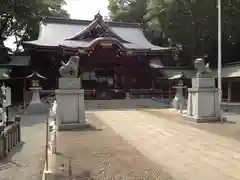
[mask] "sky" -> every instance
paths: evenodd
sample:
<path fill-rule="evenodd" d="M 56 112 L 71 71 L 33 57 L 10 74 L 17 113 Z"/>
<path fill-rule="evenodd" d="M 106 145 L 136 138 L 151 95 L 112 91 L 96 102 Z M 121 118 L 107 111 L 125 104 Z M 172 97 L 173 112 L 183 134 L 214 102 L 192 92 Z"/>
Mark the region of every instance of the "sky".
<path fill-rule="evenodd" d="M 92 20 L 95 14 L 96 14 L 100 11 L 103 17 L 108 15 L 108 10 L 107 8 L 108 4 L 108 0 L 66 0 L 66 4 L 67 3 L 64 8 L 65 9 L 67 10 L 71 17 L 73 19 Z"/>

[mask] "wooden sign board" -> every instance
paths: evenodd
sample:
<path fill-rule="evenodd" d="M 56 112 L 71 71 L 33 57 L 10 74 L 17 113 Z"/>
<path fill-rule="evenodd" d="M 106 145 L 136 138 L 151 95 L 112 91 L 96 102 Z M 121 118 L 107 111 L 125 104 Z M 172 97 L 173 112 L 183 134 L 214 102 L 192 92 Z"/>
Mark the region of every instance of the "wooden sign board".
<path fill-rule="evenodd" d="M 100 45 L 106 47 L 111 47 L 112 45 L 112 43 L 110 42 L 101 42 Z"/>

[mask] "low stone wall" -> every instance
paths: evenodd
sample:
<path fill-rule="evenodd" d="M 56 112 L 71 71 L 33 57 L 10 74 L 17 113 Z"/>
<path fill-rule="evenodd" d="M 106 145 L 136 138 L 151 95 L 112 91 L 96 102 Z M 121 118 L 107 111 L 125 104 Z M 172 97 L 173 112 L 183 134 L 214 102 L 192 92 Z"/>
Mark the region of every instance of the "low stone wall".
<path fill-rule="evenodd" d="M 240 103 L 229 103 L 225 102 L 221 104 L 221 109 L 222 107 L 223 111 L 228 112 L 234 112 L 239 113 L 240 111 Z"/>

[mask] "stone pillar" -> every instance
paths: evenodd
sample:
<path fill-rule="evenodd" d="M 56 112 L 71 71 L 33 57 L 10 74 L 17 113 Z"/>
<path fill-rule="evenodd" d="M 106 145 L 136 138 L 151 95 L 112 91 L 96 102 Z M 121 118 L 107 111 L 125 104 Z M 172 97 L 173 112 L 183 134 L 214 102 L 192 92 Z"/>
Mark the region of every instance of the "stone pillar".
<path fill-rule="evenodd" d="M 191 117 L 192 115 L 193 117 L 192 110 L 193 105 L 192 102 L 192 93 L 190 90 L 188 93 L 188 97 L 187 110 L 187 116 Z"/>
<path fill-rule="evenodd" d="M 188 88 L 188 98 L 187 117 L 197 122 L 221 121 L 221 110 L 219 101 L 218 96 L 218 90 L 215 86 L 215 79 L 210 77 L 198 77 L 192 79 L 192 88 Z"/>
<path fill-rule="evenodd" d="M 33 114 L 44 114 L 48 112 L 49 110 L 49 109 L 48 105 L 43 103 L 40 99 L 40 90 L 43 88 L 39 87 L 30 87 L 32 88 L 28 88 L 32 91 L 32 98 L 29 104 L 29 105 L 26 110 L 25 113 L 30 115 Z"/>
<path fill-rule="evenodd" d="M 79 78 L 59 78 L 59 89 L 56 90 L 56 102 L 57 106 L 56 111 L 56 119 L 57 129 L 60 130 L 69 130 L 83 128 L 89 126 L 86 122 L 85 116 L 84 95 L 84 90 L 79 88 L 81 88 L 81 79 Z"/>
<path fill-rule="evenodd" d="M 228 103 L 232 102 L 231 101 L 231 92 L 232 86 L 232 82 L 228 82 Z"/>
<path fill-rule="evenodd" d="M 30 88 L 32 91 L 32 99 L 30 103 L 31 106 L 31 104 L 40 103 L 40 89 L 42 88 Z"/>
<path fill-rule="evenodd" d="M 184 109 L 185 104 L 185 100 L 183 94 L 183 89 L 187 87 L 186 86 L 178 85 L 179 86 L 174 86 L 172 87 L 176 89 L 176 93 L 174 98 L 172 102 L 172 104 L 173 108 L 182 110 L 183 107 Z"/>

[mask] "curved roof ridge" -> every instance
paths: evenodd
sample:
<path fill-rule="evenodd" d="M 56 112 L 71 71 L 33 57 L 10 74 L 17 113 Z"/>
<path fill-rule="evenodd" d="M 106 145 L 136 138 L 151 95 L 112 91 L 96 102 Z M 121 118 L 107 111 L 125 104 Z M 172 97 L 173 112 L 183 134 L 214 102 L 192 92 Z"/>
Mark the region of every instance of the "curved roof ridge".
<path fill-rule="evenodd" d="M 103 17 L 99 14 L 97 14 L 96 16 L 95 14 L 95 19 L 87 26 L 76 35 L 70 38 L 67 39 L 70 40 L 76 40 L 81 39 L 81 37 L 86 35 L 86 33 L 92 30 L 98 26 L 99 25 L 106 31 L 112 34 L 112 36 L 123 42 L 128 43 L 129 43 L 129 42 L 118 35 L 112 30 L 112 28 L 107 25 L 102 18 Z"/>
<path fill-rule="evenodd" d="M 43 23 L 52 23 L 63 24 L 67 24 L 84 25 L 88 25 L 92 22 L 94 21 L 88 20 L 83 20 L 73 19 L 61 18 L 51 17 L 47 17 L 42 20 Z M 111 26 L 120 27 L 127 27 L 136 28 L 140 28 L 141 24 L 139 23 L 125 22 L 109 21 L 105 21 L 106 24 Z"/>
<path fill-rule="evenodd" d="M 67 42 L 74 43 L 70 45 L 68 44 L 59 44 L 60 47 L 69 47 L 74 49 L 75 48 L 79 48 L 79 47 L 88 49 L 97 44 L 97 43 L 104 42 L 110 42 L 116 44 L 123 50 L 134 50 L 134 49 L 131 45 L 137 46 L 133 44 L 134 43 L 123 43 L 116 38 L 112 37 L 99 37 L 90 41 L 81 41 L 69 40 L 65 40 L 65 43 L 69 43 Z M 136 45 L 142 48 L 140 49 L 143 50 L 150 50 L 150 48 L 145 48 L 138 45 Z M 88 42 L 83 44 L 80 44 L 83 42 Z M 71 45 L 76 44 L 73 46 Z"/>

